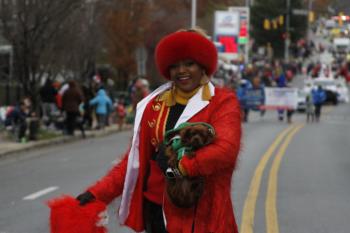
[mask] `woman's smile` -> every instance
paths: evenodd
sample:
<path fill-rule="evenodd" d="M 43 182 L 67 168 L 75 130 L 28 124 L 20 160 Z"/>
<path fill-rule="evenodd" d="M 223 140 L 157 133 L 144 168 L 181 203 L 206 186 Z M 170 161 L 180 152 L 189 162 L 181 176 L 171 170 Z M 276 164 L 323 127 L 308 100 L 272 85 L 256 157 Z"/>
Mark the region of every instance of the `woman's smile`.
<path fill-rule="evenodd" d="M 181 76 L 177 77 L 177 81 L 178 80 L 181 82 L 185 82 L 191 79 L 192 78 L 188 75 L 186 76 Z"/>
<path fill-rule="evenodd" d="M 185 92 L 190 92 L 199 87 L 201 82 L 203 71 L 200 65 L 192 60 L 188 59 L 180 61 L 178 63 L 171 65 L 169 70 L 171 79 L 174 83 L 176 87 Z"/>

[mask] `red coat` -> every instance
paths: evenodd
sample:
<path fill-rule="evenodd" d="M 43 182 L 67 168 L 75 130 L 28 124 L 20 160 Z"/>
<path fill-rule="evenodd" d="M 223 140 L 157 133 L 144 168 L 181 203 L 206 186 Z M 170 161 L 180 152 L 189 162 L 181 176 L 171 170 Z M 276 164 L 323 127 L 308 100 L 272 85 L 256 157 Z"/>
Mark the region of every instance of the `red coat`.
<path fill-rule="evenodd" d="M 191 122 L 206 122 L 210 124 L 214 127 L 216 134 L 216 140 L 211 144 L 197 151 L 196 152 L 196 157 L 192 159 L 185 158 L 181 161 L 183 166 L 190 176 L 194 176 L 199 175 L 205 177 L 205 189 L 203 194 L 198 203 L 196 212 L 192 209 L 181 209 L 173 206 L 165 195 L 163 206 L 166 218 L 168 232 L 173 233 L 191 233 L 192 225 L 195 220 L 195 233 L 204 233 L 208 232 L 223 233 L 237 233 L 238 231 L 234 216 L 231 195 L 231 180 L 240 148 L 241 138 L 241 125 L 239 105 L 235 95 L 231 92 L 219 88 L 215 88 L 215 94 L 211 99 L 210 103 L 188 120 Z M 155 152 L 155 148 L 162 139 L 165 127 L 164 123 L 166 118 L 163 117 L 169 109 L 163 102 L 155 98 L 147 104 L 147 106 L 142 117 L 140 134 L 139 157 L 140 163 L 138 176 L 136 186 L 132 194 L 132 199 L 129 209 L 129 214 L 125 222 L 126 225 L 138 232 L 144 231 L 143 212 L 143 191 L 144 179 L 148 166 L 151 155 Z M 121 194 L 123 190 L 124 180 L 126 174 L 128 157 L 126 155 L 123 160 L 108 172 L 109 173 L 89 189 L 98 199 L 108 203 Z"/>

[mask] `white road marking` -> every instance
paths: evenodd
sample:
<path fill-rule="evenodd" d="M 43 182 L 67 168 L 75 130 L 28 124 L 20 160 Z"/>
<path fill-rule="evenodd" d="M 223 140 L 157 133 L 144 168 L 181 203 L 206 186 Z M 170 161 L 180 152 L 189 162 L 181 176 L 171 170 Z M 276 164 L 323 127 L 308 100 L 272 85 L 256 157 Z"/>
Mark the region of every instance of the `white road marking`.
<path fill-rule="evenodd" d="M 23 197 L 23 200 L 33 200 L 39 197 L 54 191 L 58 189 L 60 187 L 54 186 L 52 186 L 34 193 L 27 196 Z"/>

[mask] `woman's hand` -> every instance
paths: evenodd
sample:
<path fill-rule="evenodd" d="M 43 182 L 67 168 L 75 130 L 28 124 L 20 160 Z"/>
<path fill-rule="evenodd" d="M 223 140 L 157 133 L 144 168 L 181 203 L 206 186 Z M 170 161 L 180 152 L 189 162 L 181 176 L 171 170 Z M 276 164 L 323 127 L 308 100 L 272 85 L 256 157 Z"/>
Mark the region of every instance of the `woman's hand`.
<path fill-rule="evenodd" d="M 155 159 L 157 163 L 161 170 L 162 170 L 163 174 L 166 174 L 166 170 L 167 170 L 169 166 L 168 163 L 169 158 L 165 153 L 166 146 L 162 144 L 161 144 L 158 149 L 158 151 L 155 156 Z"/>
<path fill-rule="evenodd" d="M 87 191 L 77 196 L 76 198 L 80 203 L 81 206 L 83 206 L 92 201 L 95 200 L 95 197 L 91 192 Z"/>

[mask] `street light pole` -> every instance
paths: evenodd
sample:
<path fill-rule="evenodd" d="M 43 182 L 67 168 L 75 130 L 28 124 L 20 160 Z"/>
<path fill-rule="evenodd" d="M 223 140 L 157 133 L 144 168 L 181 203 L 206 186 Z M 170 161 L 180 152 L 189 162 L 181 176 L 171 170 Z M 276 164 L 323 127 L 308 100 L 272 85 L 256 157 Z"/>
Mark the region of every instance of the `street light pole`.
<path fill-rule="evenodd" d="M 308 0 L 308 8 L 307 23 L 307 35 L 306 33 L 307 42 L 311 41 L 310 40 L 310 17 L 309 19 L 312 10 L 313 0 Z"/>
<path fill-rule="evenodd" d="M 284 53 L 285 57 L 285 62 L 289 63 L 289 56 L 290 38 L 290 10 L 291 0 L 287 0 L 287 5 L 286 22 L 286 33 L 285 44 Z"/>
<path fill-rule="evenodd" d="M 196 16 L 197 0 L 192 0 L 191 15 L 191 28 L 194 28 L 196 25 Z"/>
<path fill-rule="evenodd" d="M 247 41 L 248 41 L 246 45 L 245 43 L 245 63 L 249 63 L 249 53 L 250 41 L 249 43 L 250 39 L 250 7 L 252 3 L 252 0 L 246 0 L 247 16 L 247 23 L 246 27 L 247 33 Z"/>

